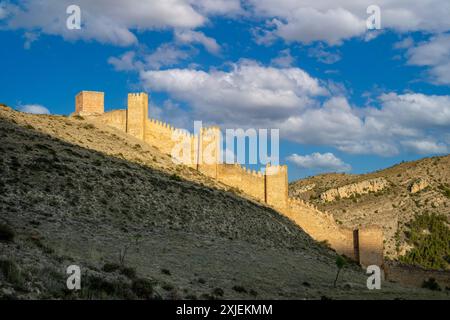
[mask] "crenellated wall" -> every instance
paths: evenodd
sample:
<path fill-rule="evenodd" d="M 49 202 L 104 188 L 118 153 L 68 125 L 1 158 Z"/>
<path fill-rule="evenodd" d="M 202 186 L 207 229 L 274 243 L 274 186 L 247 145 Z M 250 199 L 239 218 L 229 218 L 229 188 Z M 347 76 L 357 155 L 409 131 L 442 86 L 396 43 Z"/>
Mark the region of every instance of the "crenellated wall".
<path fill-rule="evenodd" d="M 262 202 L 266 201 L 265 200 L 265 177 L 261 172 L 257 172 L 243 167 L 238 164 L 224 164 L 216 166 L 218 167 L 217 175 L 217 179 L 225 184 L 238 189 L 247 194 L 257 199 Z"/>
<path fill-rule="evenodd" d="M 101 122 L 107 124 L 120 130 L 126 132 L 127 122 L 127 111 L 125 110 L 114 110 L 97 116 L 97 119 Z"/>
<path fill-rule="evenodd" d="M 353 230 L 351 230 L 339 227 L 330 213 L 320 211 L 315 207 L 301 200 L 289 198 L 288 205 L 282 212 L 297 224 L 314 239 L 320 242 L 324 242 L 328 243 L 330 247 L 334 249 L 339 253 L 344 255 L 354 260 L 357 260 L 354 245 Z"/>
<path fill-rule="evenodd" d="M 306 202 L 288 197 L 288 177 L 286 165 L 276 166 L 267 165 L 264 173 L 253 171 L 236 164 L 223 164 L 221 160 L 221 132 L 219 127 L 202 128 L 198 135 L 194 135 L 184 130 L 175 128 L 168 124 L 158 120 L 148 118 L 148 95 L 144 93 L 129 93 L 128 98 L 128 109 L 103 112 L 103 93 L 88 91 L 82 91 L 76 98 L 76 114 L 83 113 L 127 133 L 156 147 L 162 152 L 171 155 L 175 163 L 182 163 L 201 172 L 206 175 L 231 187 L 237 188 L 247 195 L 274 208 L 297 224 L 315 240 L 326 242 L 339 253 L 357 261 L 363 266 L 374 264 L 383 266 L 383 234 L 381 228 L 371 226 L 353 230 L 343 228 L 338 225 L 331 214 L 319 210 Z"/>

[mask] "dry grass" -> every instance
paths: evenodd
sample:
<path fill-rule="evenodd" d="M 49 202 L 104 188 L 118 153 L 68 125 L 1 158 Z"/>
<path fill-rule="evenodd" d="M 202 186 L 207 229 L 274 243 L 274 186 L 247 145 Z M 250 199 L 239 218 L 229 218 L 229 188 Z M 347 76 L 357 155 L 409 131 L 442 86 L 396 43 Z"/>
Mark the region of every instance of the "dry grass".
<path fill-rule="evenodd" d="M 391 283 L 384 283 L 383 290 L 376 292 L 366 290 L 364 273 L 356 265 L 344 270 L 337 288 L 333 288 L 335 253 L 311 240 L 301 229 L 275 211 L 228 191 L 226 187 L 191 170 L 174 166 L 168 156 L 116 130 L 80 119 L 22 114 L 0 107 L 0 219 L 18 232 L 13 243 L 0 242 L 0 259 L 14 260 L 25 279 L 26 287 L 18 288 L 0 274 L 0 296 L 20 298 L 118 298 L 122 299 L 155 298 L 226 298 L 299 299 L 303 298 L 318 299 L 324 295 L 331 298 L 445 298 L 447 294 L 420 289 L 406 289 Z M 65 268 L 71 264 L 81 265 L 86 286 L 77 294 L 65 290 Z"/>

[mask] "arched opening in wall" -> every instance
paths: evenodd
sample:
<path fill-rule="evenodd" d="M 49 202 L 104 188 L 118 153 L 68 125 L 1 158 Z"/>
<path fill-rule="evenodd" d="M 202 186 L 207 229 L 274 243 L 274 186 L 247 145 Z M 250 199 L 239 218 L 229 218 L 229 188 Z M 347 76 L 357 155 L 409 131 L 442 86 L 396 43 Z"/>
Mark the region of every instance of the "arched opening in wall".
<path fill-rule="evenodd" d="M 355 230 L 353 230 L 353 244 L 354 256 L 357 263 L 360 263 L 360 257 L 359 240 L 359 230 L 357 229 Z"/>

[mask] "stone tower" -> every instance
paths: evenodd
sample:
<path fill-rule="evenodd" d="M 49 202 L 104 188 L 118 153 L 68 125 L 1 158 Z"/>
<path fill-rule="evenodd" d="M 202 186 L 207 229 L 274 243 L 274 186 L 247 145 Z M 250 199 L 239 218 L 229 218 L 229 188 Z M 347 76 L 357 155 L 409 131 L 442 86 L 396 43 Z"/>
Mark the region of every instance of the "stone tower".
<path fill-rule="evenodd" d="M 145 140 L 145 134 L 146 124 L 148 116 L 148 93 L 129 93 L 128 96 L 127 122 L 126 132 L 131 135 L 142 140 Z"/>
<path fill-rule="evenodd" d="M 221 163 L 220 159 L 221 155 L 221 132 L 219 127 L 214 126 L 207 128 L 202 128 L 199 134 L 198 156 L 197 158 L 198 160 L 197 169 L 204 174 L 217 180 L 217 166 Z"/>
<path fill-rule="evenodd" d="M 88 91 L 81 91 L 76 95 L 75 102 L 75 115 L 85 116 L 94 115 L 99 115 L 104 113 L 104 92 Z"/>
<path fill-rule="evenodd" d="M 288 186 L 287 165 L 281 165 L 271 166 L 269 163 L 266 167 L 265 178 L 265 195 L 266 197 L 265 202 L 270 205 L 276 208 L 282 208 L 282 209 L 287 207 L 288 193 Z"/>

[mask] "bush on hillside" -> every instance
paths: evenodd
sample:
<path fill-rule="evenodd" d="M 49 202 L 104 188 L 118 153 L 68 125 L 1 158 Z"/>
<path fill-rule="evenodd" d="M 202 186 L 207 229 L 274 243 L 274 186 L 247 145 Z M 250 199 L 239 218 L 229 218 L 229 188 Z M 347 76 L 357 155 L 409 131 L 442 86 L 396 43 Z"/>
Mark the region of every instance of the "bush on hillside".
<path fill-rule="evenodd" d="M 448 269 L 450 262 L 450 230 L 447 217 L 443 215 L 425 213 L 416 216 L 414 220 L 407 224 L 408 229 L 405 233 L 407 243 L 413 246 L 413 249 L 399 259 L 403 262 L 416 265 L 430 269 Z"/>

